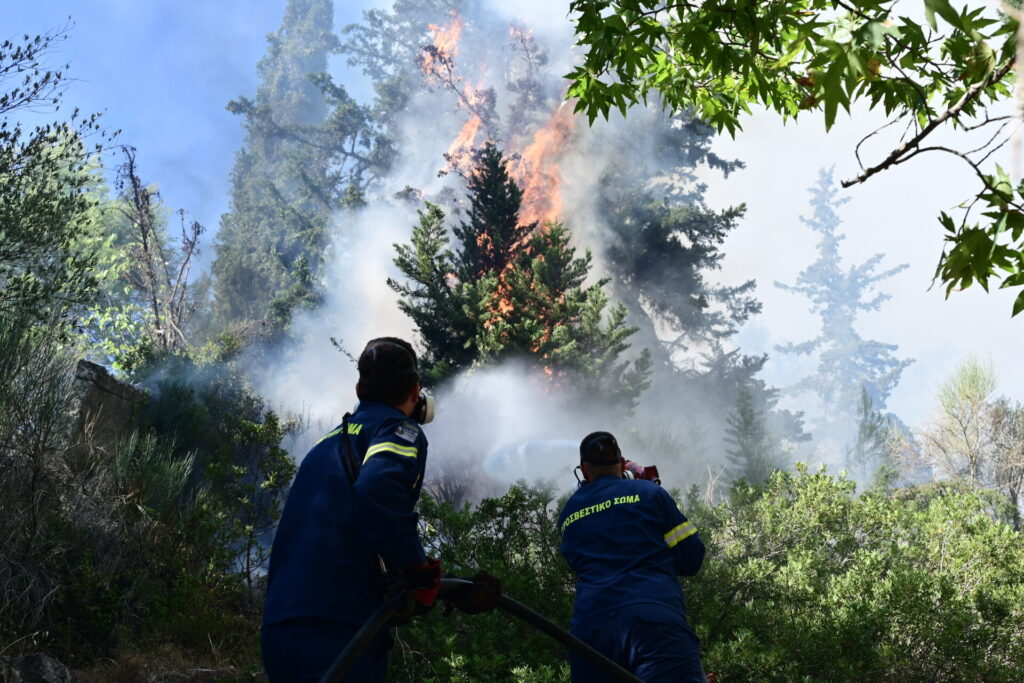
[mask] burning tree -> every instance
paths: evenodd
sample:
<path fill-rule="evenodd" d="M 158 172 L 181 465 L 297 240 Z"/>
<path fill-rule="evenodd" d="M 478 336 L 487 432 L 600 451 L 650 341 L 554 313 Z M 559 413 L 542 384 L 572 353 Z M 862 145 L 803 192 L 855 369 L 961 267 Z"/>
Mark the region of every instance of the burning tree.
<path fill-rule="evenodd" d="M 621 358 L 635 329 L 625 325 L 626 309 L 620 305 L 609 308 L 604 279 L 588 287 L 583 286 L 591 267 L 591 253 L 578 257 L 565 227 L 557 222 L 538 228 L 536 223 L 521 224 L 518 220 L 524 192 L 510 176 L 507 159 L 491 142 L 474 155 L 475 166 L 468 179 L 468 219 L 453 229 L 458 244 L 451 246 L 442 208 L 428 203 L 408 245 L 398 245 L 395 263 L 410 282 L 389 281 L 389 285 L 402 296 L 400 307 L 416 324 L 425 348 L 423 356 L 430 380 L 439 382 L 453 372 L 480 363 L 510 358 L 523 358 L 540 367 L 552 380 L 602 391 L 630 405 L 649 385 L 650 359 L 647 350 L 631 362 Z"/>
<path fill-rule="evenodd" d="M 720 158 L 710 150 L 713 129 L 684 113 L 669 119 L 654 107 L 633 112 L 628 119 L 587 128 L 564 101 L 564 81 L 546 52 L 551 46 L 523 25 L 508 23 L 482 8 L 456 0 L 397 0 L 391 9 L 370 9 L 363 22 L 343 28 L 341 50 L 384 93 L 420 93 L 416 98 L 389 97 L 392 118 L 412 103 L 429 102 L 447 117 L 436 125 L 451 133 L 441 174 L 472 177 L 472 149 L 487 139 L 500 139 L 509 159 L 509 174 L 523 191 L 516 225 L 583 216 L 594 226 L 581 236 L 609 277 L 608 294 L 627 308 L 626 324 L 637 327 L 632 343 L 650 349 L 656 380 L 647 395 L 652 407 L 673 406 L 672 414 L 706 427 L 716 449 L 722 451 L 726 417 L 733 411 L 741 385 L 751 388 L 753 403 L 779 427 L 779 437 L 793 442 L 805 439 L 799 415 L 778 410 L 776 396 L 756 378 L 766 357 L 738 354 L 732 341 L 740 325 L 760 310 L 752 280 L 725 287 L 710 279 L 723 259 L 722 244 L 743 215 L 743 206 L 710 211 L 702 201 L 703 186 L 695 171 L 701 166 L 728 173 L 743 163 Z M 462 367 L 481 358 L 473 320 L 447 286 L 466 281 L 454 268 L 431 276 L 436 296 L 417 322 L 424 340 L 436 336 L 452 367 Z M 448 243 L 443 218 L 427 207 L 423 218 L 433 224 L 422 236 L 432 235 L 442 252 Z M 690 452 L 699 447 L 681 435 L 676 450 Z M 502 318 L 484 329 L 492 336 L 505 331 Z M 414 299 L 421 305 L 427 302 L 425 287 Z M 437 264 L 422 264 L 430 272 Z"/>

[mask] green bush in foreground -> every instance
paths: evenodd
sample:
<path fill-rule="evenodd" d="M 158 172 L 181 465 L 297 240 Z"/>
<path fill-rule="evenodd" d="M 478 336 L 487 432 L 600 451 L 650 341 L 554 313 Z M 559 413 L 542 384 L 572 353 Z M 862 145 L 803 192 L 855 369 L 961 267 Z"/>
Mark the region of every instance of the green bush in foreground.
<path fill-rule="evenodd" d="M 469 578 L 480 568 L 501 578 L 504 592 L 558 624 L 567 626 L 572 607 L 572 577 L 558 550 L 560 539 L 557 527 L 557 503 L 550 487 L 513 486 L 503 497 L 482 500 L 477 507 L 456 509 L 448 503 L 440 504 L 424 494 L 420 506 L 424 528 L 423 539 L 429 553 L 441 558 L 445 572 Z M 393 680 L 439 681 L 563 681 L 569 678 L 564 650 L 542 633 L 500 611 L 470 616 L 456 611 L 445 617 L 440 608 L 398 630 L 398 646 L 390 662 Z"/>
<path fill-rule="evenodd" d="M 981 490 L 947 482 L 889 492 L 873 491 L 856 498 L 852 482 L 799 468 L 796 474 L 777 472 L 763 488 L 734 487 L 729 501 L 714 508 L 688 503 L 710 551 L 703 570 L 688 586 L 689 613 L 705 646 L 705 666 L 722 680 L 797 680 L 1006 681 L 1022 679 L 1024 656 L 1024 547 L 1021 536 L 995 515 L 1000 502 Z"/>
<path fill-rule="evenodd" d="M 988 493 L 949 482 L 891 492 L 875 491 L 856 497 L 854 483 L 800 467 L 796 473 L 775 473 L 763 487 L 736 486 L 727 501 L 710 507 L 692 497 L 682 508 L 695 520 L 709 550 L 702 572 L 686 582 L 689 616 L 703 643 L 705 668 L 720 681 L 809 680 L 1020 681 L 1024 659 L 1024 546 L 1020 535 L 1001 520 L 1000 502 Z M 557 505 L 551 490 L 514 486 L 504 497 L 483 500 L 478 508 L 455 509 L 424 498 L 422 509 L 426 542 L 436 550 L 448 571 L 467 574 L 479 566 L 501 577 L 507 593 L 567 627 L 572 605 L 572 577 L 558 552 Z M 399 645 L 391 665 L 395 680 L 528 681 L 567 680 L 566 652 L 551 640 L 503 614 L 442 616 L 440 608 L 398 631 Z"/>

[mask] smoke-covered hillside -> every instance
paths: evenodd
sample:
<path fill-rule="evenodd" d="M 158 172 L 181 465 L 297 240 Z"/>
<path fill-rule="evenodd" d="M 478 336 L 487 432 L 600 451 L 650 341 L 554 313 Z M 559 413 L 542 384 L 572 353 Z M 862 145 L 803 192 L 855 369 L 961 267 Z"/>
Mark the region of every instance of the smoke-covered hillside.
<path fill-rule="evenodd" d="M 907 287 L 930 243 L 877 239 L 879 215 L 904 216 L 894 200 L 866 219 L 864 196 L 839 189 L 843 168 L 804 149 L 765 154 L 766 139 L 721 136 L 686 107 L 673 114 L 660 93 L 590 120 L 568 93 L 567 75 L 584 62 L 579 11 L 536 1 L 402 0 L 357 7 L 325 0 L 282 0 L 268 20 L 263 7 L 229 29 L 201 31 L 171 52 L 126 31 L 121 50 L 168 64 L 222 54 L 203 85 L 217 96 L 190 103 L 204 120 L 236 132 L 214 139 L 169 127 L 143 135 L 146 116 L 123 116 L 116 100 L 103 116 L 75 111 L 82 82 L 115 83 L 108 68 L 77 70 L 79 36 L 105 55 L 89 28 L 101 9 L 80 9 L 84 24 L 21 25 L 0 49 L 0 652 L 0 672 L 28 670 L 37 650 L 60 660 L 84 680 L 262 680 L 259 634 L 273 539 L 299 466 L 356 405 L 357 358 L 370 338 L 394 335 L 414 343 L 421 384 L 436 397 L 437 419 L 422 427 L 429 445 L 416 514 L 404 510 L 428 554 L 454 575 L 493 574 L 506 592 L 564 628 L 571 622 L 575 579 L 560 551 L 559 511 L 575 490 L 580 438 L 595 430 L 612 431 L 628 459 L 653 466 L 708 548 L 702 570 L 682 583 L 706 670 L 717 680 L 1018 680 L 1024 653 L 1021 535 L 1024 488 L 1024 414 L 1013 368 L 996 367 L 1016 329 L 992 322 L 991 344 L 977 342 L 976 318 L 935 315 Z M 569 661 L 542 633 L 498 613 L 444 615 L 439 608 L 398 627 L 389 670 L 393 680 L 567 680 Z M 108 16 L 112 30 L 134 20 L 168 41 L 186 21 L 211 23 L 225 10 L 160 7 Z M 154 68 L 147 76 L 183 98 L 195 84 Z M 121 56 L 119 93 L 151 93 Z M 195 206 L 181 206 L 179 189 L 214 174 Z M 946 202 L 946 193 L 924 183 L 904 203 Z M 829 32 L 857 19 L 855 13 L 806 30 Z M 881 62 L 869 81 L 895 79 Z M 171 164 L 165 138 L 181 139 Z"/>

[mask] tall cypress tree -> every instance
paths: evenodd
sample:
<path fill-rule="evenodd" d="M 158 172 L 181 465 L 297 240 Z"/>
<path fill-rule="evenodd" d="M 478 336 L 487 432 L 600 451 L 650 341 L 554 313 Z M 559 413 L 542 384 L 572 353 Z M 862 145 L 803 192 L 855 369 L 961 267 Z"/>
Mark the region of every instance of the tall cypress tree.
<path fill-rule="evenodd" d="M 810 301 L 811 309 L 821 318 L 821 333 L 811 340 L 783 345 L 777 348 L 782 353 L 815 354 L 818 360 L 817 372 L 797 382 L 791 390 L 816 393 L 822 404 L 818 427 L 851 432 L 855 427 L 864 391 L 876 410 L 884 409 L 886 399 L 898 382 L 902 372 L 912 361 L 895 357 L 896 345 L 863 339 L 857 330 L 858 317 L 865 312 L 876 311 L 890 295 L 873 291 L 877 283 L 890 277 L 907 267 L 903 264 L 882 272 L 876 271 L 884 255 L 877 254 L 862 263 L 845 267 L 842 263 L 839 246 L 845 236 L 838 231 L 841 222 L 835 210 L 848 200 L 837 198 L 831 170 L 822 169 L 817 184 L 811 189 L 813 216 L 800 220 L 820 236 L 817 259 L 799 274 L 795 285 L 775 284 L 781 289 L 803 295 Z"/>
<path fill-rule="evenodd" d="M 216 243 L 217 257 L 214 266 L 214 314 L 221 328 L 253 321 L 269 320 L 274 330 L 283 328 L 292 305 L 317 298 L 308 271 L 317 271 L 325 242 L 325 231 L 331 205 L 323 190 L 329 186 L 329 157 L 308 139 L 325 123 L 328 102 L 315 77 L 326 70 L 328 54 L 337 47 L 337 39 L 332 32 L 333 4 L 330 0 L 288 0 L 281 28 L 268 37 L 268 52 L 257 66 L 261 81 L 254 102 L 243 97 L 229 103 L 229 110 L 244 116 L 247 134 L 244 147 L 238 151 L 232 176 L 231 209 L 222 217 Z"/>

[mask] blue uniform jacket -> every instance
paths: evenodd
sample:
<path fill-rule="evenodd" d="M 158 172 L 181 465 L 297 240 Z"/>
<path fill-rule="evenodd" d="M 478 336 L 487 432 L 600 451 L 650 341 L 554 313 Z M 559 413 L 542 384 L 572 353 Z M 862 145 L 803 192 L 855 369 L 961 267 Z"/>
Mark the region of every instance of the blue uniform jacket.
<path fill-rule="evenodd" d="M 694 575 L 702 564 L 705 548 L 694 527 L 681 512 L 673 499 L 662 487 L 649 481 L 621 479 L 611 475 L 605 475 L 582 487 L 570 498 L 561 512 L 559 523 L 562 535 L 561 552 L 577 576 L 573 626 L 593 617 L 616 612 L 624 607 L 648 603 L 670 607 L 685 616 L 684 593 L 677 579 L 678 575 Z"/>
<path fill-rule="evenodd" d="M 362 468 L 353 487 L 342 461 L 342 435 L 340 426 L 324 437 L 303 459 L 288 496 L 272 547 L 263 620 L 264 625 L 297 618 L 322 618 L 352 624 L 363 624 L 380 604 L 381 559 L 390 570 L 422 565 L 426 559 L 418 533 L 418 515 L 414 509 L 422 485 L 428 442 L 419 426 L 391 405 L 363 401 L 348 421 L 348 437 Z"/>

